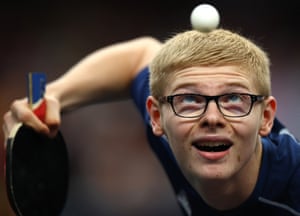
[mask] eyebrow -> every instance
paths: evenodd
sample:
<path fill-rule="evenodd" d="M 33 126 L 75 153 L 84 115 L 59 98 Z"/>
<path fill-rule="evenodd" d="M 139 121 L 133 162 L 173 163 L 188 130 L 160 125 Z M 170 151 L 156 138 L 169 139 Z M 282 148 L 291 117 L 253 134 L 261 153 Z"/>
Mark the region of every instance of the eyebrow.
<path fill-rule="evenodd" d="M 195 92 L 200 92 L 198 91 L 202 88 L 198 85 L 197 87 L 196 83 L 185 83 L 178 85 L 173 91 L 175 92 L 181 90 L 185 90 Z M 250 89 L 249 87 L 242 84 L 238 82 L 232 82 L 230 83 L 225 83 L 224 86 L 225 86 L 224 89 L 227 90 L 233 89 L 234 90 L 236 88 L 247 91 L 250 91 Z"/>

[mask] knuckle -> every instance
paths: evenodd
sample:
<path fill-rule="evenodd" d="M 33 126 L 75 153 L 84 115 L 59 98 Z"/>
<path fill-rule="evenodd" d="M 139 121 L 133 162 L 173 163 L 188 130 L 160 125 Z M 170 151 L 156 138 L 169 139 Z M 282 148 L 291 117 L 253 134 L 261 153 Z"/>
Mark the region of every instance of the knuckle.
<path fill-rule="evenodd" d="M 11 118 L 11 111 L 6 112 L 3 116 L 3 121 L 6 122 Z"/>

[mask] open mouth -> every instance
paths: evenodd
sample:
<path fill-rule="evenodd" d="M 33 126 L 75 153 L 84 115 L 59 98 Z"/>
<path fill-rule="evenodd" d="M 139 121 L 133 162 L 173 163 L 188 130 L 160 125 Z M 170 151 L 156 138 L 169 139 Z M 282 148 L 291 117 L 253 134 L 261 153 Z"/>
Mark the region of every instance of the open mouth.
<path fill-rule="evenodd" d="M 206 144 L 208 145 L 202 144 L 193 144 L 193 146 L 195 146 L 198 150 L 206 152 L 222 152 L 227 150 L 233 145 L 231 144 Z"/>

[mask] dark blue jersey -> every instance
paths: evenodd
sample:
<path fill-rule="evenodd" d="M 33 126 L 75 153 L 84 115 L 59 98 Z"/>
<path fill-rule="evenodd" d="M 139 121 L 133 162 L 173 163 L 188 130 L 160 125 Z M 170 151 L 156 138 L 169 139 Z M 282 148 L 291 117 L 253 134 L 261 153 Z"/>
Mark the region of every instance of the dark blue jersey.
<path fill-rule="evenodd" d="M 149 88 L 149 71 L 146 67 L 136 78 L 132 85 L 132 97 L 137 107 L 143 118 L 146 127 L 148 140 L 151 147 L 159 159 L 172 185 L 179 204 L 185 215 L 203 215 L 207 216 L 220 215 L 249 215 L 262 214 L 283 216 L 286 215 L 295 215 L 300 216 L 300 144 L 279 121 L 275 119 L 273 128 L 270 135 L 262 138 L 263 150 L 263 155 L 261 167 L 258 180 L 254 190 L 249 198 L 241 205 L 237 208 L 227 211 L 218 211 L 210 207 L 203 201 L 201 197 L 186 180 L 179 168 L 167 141 L 164 137 L 157 137 L 152 132 L 149 115 L 146 110 L 146 99 L 150 93 Z"/>

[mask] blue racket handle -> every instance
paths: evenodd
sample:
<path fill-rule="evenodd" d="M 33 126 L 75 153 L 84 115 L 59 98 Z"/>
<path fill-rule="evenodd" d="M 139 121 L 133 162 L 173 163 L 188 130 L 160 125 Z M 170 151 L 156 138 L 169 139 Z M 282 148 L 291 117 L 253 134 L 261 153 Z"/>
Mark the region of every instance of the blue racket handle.
<path fill-rule="evenodd" d="M 28 94 L 29 104 L 31 108 L 36 115 L 41 121 L 45 121 L 46 109 L 46 100 L 45 102 L 44 97 L 46 82 L 46 77 L 45 73 L 35 72 L 28 74 Z"/>

